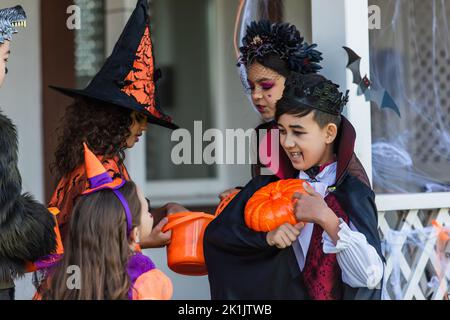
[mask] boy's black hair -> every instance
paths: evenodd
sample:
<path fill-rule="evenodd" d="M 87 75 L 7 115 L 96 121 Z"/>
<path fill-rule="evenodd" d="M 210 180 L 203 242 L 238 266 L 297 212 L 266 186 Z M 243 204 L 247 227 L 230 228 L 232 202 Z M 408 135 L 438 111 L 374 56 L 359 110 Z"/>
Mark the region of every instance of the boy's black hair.
<path fill-rule="evenodd" d="M 333 123 L 339 128 L 341 120 L 341 112 L 348 100 L 348 91 L 344 94 L 338 91 L 339 85 L 335 84 L 323 76 L 318 74 L 299 75 L 298 73 L 291 73 L 291 75 L 287 78 L 282 98 L 277 102 L 275 117 L 276 121 L 284 114 L 289 114 L 302 117 L 314 112 L 313 120 L 322 128 L 329 123 Z"/>

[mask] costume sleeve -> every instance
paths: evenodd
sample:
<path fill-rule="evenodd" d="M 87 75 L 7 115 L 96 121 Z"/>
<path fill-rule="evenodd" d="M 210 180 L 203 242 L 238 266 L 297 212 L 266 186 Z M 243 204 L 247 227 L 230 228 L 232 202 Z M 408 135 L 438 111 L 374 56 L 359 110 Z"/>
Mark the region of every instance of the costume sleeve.
<path fill-rule="evenodd" d="M 141 275 L 136 281 L 134 285 L 133 296 L 133 300 L 171 300 L 173 293 L 173 286 L 171 280 L 161 271 L 156 268 Z"/>
<path fill-rule="evenodd" d="M 72 210 L 78 197 L 79 197 L 81 193 L 85 191 L 87 187 L 86 180 L 83 174 L 77 170 L 73 172 L 67 177 L 63 178 L 59 183 L 56 189 L 48 206 L 58 208 L 60 212 L 57 217 L 58 224 L 60 229 L 62 238 L 65 239 L 68 229 L 67 227 L 70 220 Z"/>
<path fill-rule="evenodd" d="M 268 177 L 259 176 L 254 179 L 238 193 L 235 197 L 225 208 L 220 215 L 211 222 L 206 230 L 205 238 L 210 244 L 227 252 L 242 253 L 247 253 L 268 250 L 280 250 L 275 247 L 269 246 L 266 240 L 267 233 L 254 231 L 247 227 L 244 220 L 244 216 L 245 206 L 248 200 L 256 190 L 270 182 Z"/>
<path fill-rule="evenodd" d="M 381 247 L 380 236 L 378 230 L 378 215 L 375 200 L 375 194 L 368 186 L 355 177 L 348 175 L 341 185 L 340 191 L 336 189 L 335 194 L 348 216 L 351 224 L 353 224 L 358 232 L 364 235 L 368 244 L 372 246 L 376 251 L 381 260 L 385 263 Z M 369 289 L 367 286 L 354 288 L 348 285 L 344 282 L 344 299 L 364 299 L 377 300 L 381 299 L 381 293 L 383 286 L 383 280 L 380 284 L 381 289 Z"/>
<path fill-rule="evenodd" d="M 211 229 L 208 238 L 209 242 L 217 247 L 230 252 L 252 252 L 273 249 L 273 247 L 269 246 L 266 240 L 267 233 L 263 232 L 258 232 L 251 230 L 244 225 L 240 224 L 228 224 L 216 229 Z"/>
<path fill-rule="evenodd" d="M 340 218 L 340 230 L 338 233 L 339 239 L 336 245 L 326 232 L 323 233 L 323 250 L 325 254 L 336 253 L 337 260 L 342 272 L 342 281 L 352 287 L 366 287 L 370 289 L 379 288 L 382 280 L 384 267 L 382 261 L 374 247 L 369 244 L 364 234 L 358 232 L 354 226 L 350 223 L 353 230 Z"/>

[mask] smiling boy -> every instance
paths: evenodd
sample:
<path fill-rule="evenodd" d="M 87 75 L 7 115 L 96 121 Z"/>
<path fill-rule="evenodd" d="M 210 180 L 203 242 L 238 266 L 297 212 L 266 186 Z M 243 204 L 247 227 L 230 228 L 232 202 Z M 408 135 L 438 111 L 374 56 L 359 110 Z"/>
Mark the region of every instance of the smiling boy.
<path fill-rule="evenodd" d="M 320 299 L 344 298 L 343 284 L 352 288 L 366 288 L 370 290 L 380 289 L 383 272 L 383 266 L 376 221 L 377 213 L 374 202 L 374 195 L 363 168 L 353 153 L 355 134 L 351 124 L 340 114 L 348 99 L 348 95 L 339 92 L 339 86 L 319 75 L 300 77 L 292 76 L 282 98 L 277 105 L 276 119 L 280 130 L 280 142 L 295 169 L 299 171 L 298 178 L 306 180 L 310 183 L 305 185 L 308 195 L 296 194 L 295 212 L 297 220 L 306 222 L 302 235 L 294 244 L 294 251 L 303 273 L 303 277 L 310 296 Z M 268 239 L 273 235 L 269 232 Z"/>
<path fill-rule="evenodd" d="M 259 176 L 253 179 L 208 227 L 205 233 L 205 259 L 208 267 L 212 299 L 308 299 L 321 300 L 344 299 L 380 299 L 382 278 L 384 269 L 377 226 L 377 213 L 373 193 L 363 168 L 353 151 L 356 136 L 353 126 L 340 114 L 348 99 L 347 94 L 342 94 L 336 85 L 322 76 L 313 74 L 307 75 L 291 74 L 286 81 L 286 87 L 278 104 L 275 117 L 280 131 L 280 143 L 297 172 L 294 177 L 309 181 L 304 187 L 308 194 L 296 194 L 294 207 L 297 220 L 306 223 L 301 230 L 296 226 L 285 224 L 268 233 L 251 231 L 246 225 L 243 218 L 245 205 L 255 191 L 279 178 Z"/>

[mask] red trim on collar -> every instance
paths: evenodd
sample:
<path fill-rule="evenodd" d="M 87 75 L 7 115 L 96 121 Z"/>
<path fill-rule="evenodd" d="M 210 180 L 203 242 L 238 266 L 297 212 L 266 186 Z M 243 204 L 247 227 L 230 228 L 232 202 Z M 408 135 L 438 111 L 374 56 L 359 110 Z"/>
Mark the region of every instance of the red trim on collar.
<path fill-rule="evenodd" d="M 336 157 L 334 154 L 333 159 L 328 162 L 324 164 L 319 167 L 319 173 L 323 171 L 326 167 L 334 163 L 335 161 L 336 163 Z"/>
<path fill-rule="evenodd" d="M 353 156 L 356 137 L 356 133 L 354 127 L 344 116 L 340 116 L 342 117 L 341 123 L 337 138 L 336 139 L 335 150 L 337 157 L 337 163 L 336 184 L 343 177 Z"/>

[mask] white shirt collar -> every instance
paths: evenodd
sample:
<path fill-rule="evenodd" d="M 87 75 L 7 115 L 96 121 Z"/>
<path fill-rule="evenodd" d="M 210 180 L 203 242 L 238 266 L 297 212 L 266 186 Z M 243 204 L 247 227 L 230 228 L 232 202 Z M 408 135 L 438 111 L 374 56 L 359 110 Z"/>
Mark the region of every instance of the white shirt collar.
<path fill-rule="evenodd" d="M 312 185 L 314 189 L 324 197 L 326 196 L 328 187 L 334 185 L 336 181 L 337 166 L 337 162 L 333 162 L 325 167 L 315 178 L 316 179 L 311 179 L 304 171 L 300 171 L 298 177 L 300 179 L 308 181 Z"/>
<path fill-rule="evenodd" d="M 315 191 L 319 193 L 324 197 L 328 194 L 328 187 L 334 185 L 336 180 L 337 162 L 333 162 L 325 167 L 315 178 L 316 179 L 311 179 L 304 171 L 300 171 L 298 178 L 308 181 L 314 189 Z M 306 223 L 300 234 L 296 242 L 293 243 L 293 247 L 300 269 L 303 270 L 305 263 L 310 243 L 313 230 L 313 223 Z"/>

